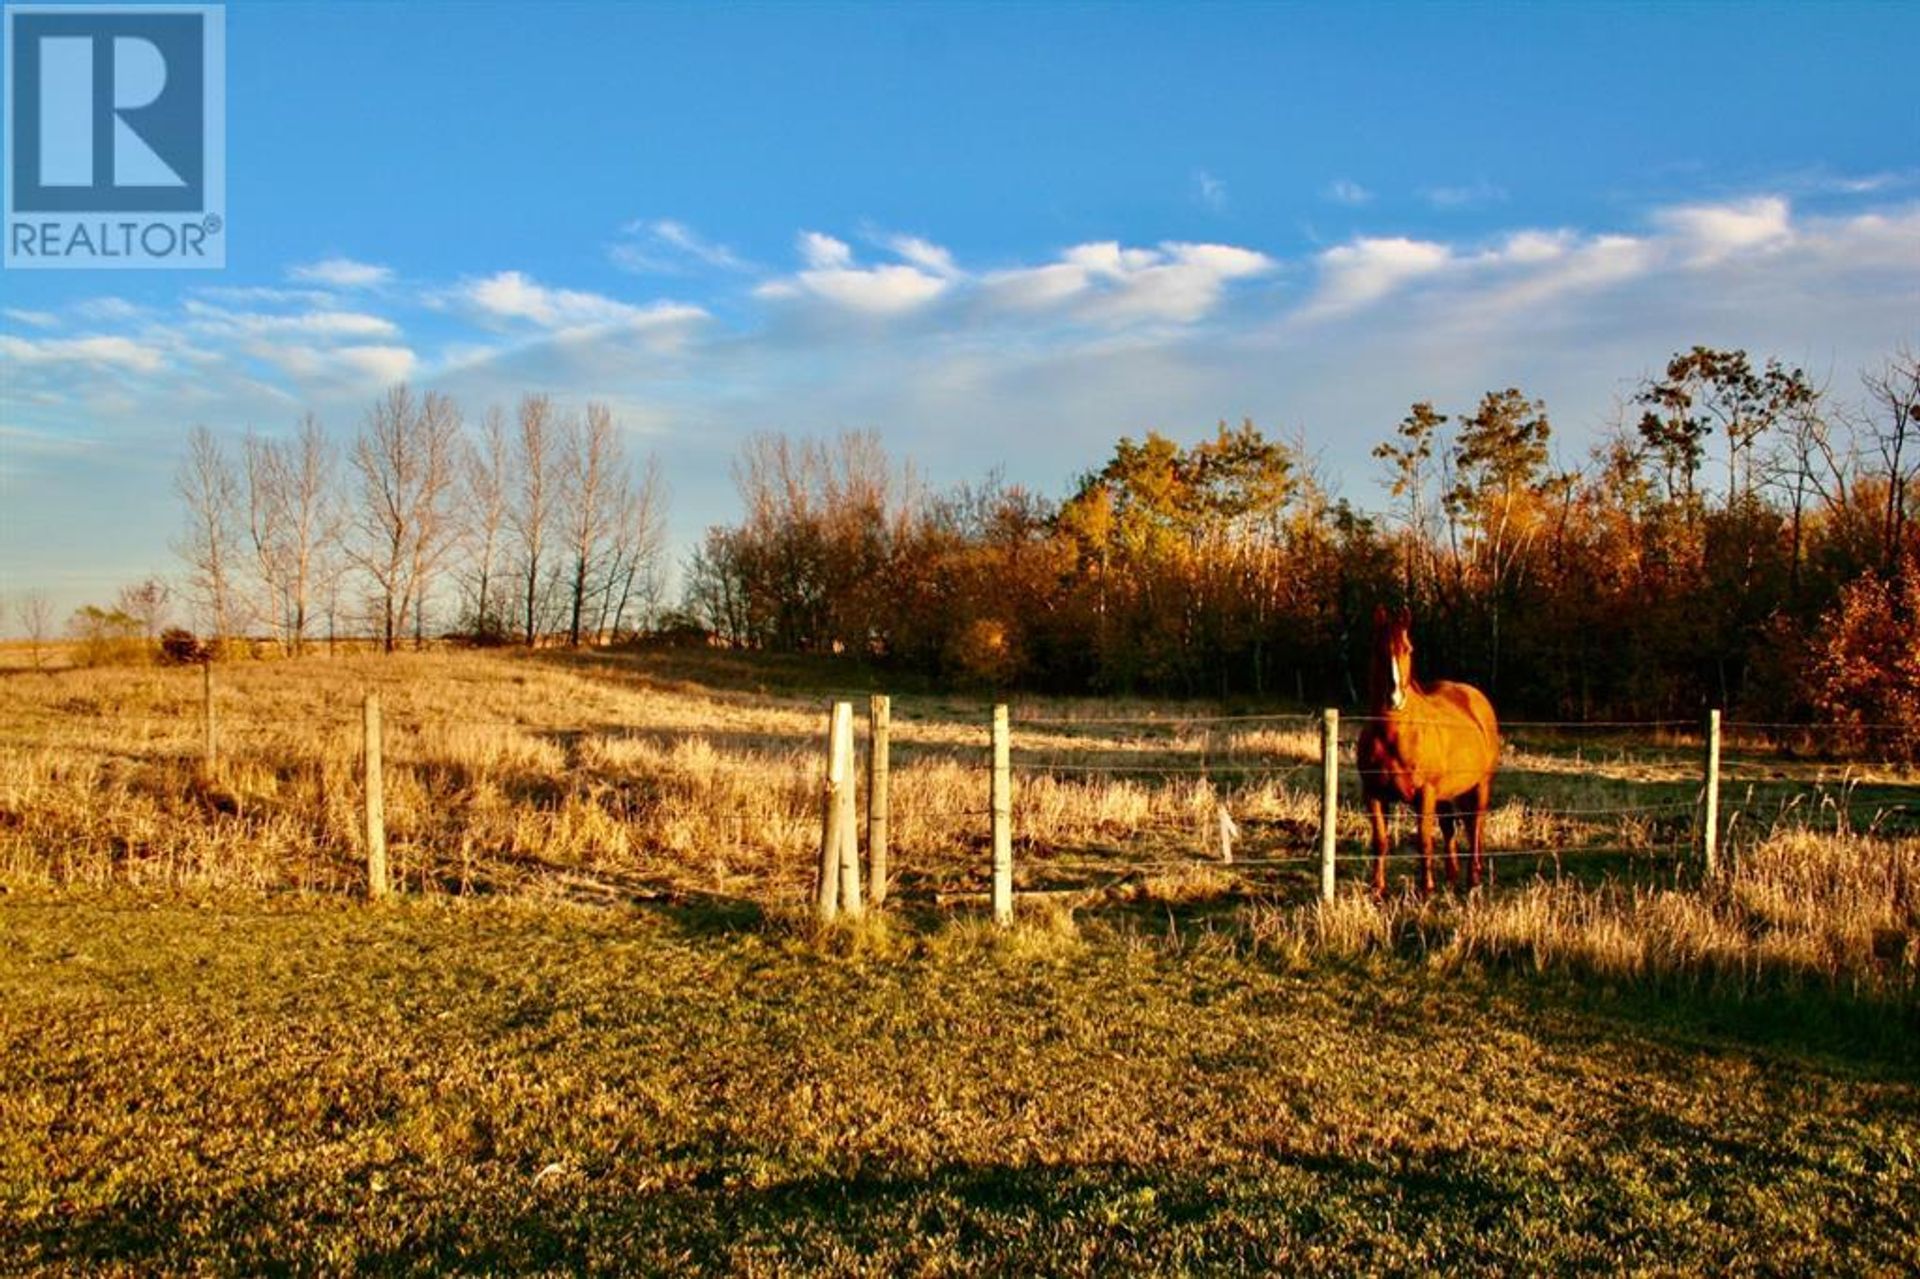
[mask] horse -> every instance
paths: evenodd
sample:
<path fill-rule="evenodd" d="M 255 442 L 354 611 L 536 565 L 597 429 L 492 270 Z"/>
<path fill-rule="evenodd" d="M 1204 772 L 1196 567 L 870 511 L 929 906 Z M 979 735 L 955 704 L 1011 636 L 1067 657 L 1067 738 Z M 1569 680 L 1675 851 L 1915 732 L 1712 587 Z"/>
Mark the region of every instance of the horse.
<path fill-rule="evenodd" d="M 1470 833 L 1469 887 L 1477 887 L 1488 875 L 1483 852 L 1484 828 L 1500 747 L 1498 724 L 1490 700 L 1477 688 L 1458 682 L 1419 683 L 1413 675 L 1410 609 L 1391 614 L 1384 606 L 1376 606 L 1369 689 L 1369 718 L 1358 735 L 1356 755 L 1372 830 L 1375 858 L 1372 887 L 1377 898 L 1385 895 L 1388 840 L 1385 806 L 1398 801 L 1418 810 L 1422 892 L 1431 895 L 1435 888 L 1433 858 L 1436 817 L 1443 830 L 1449 883 L 1460 881 L 1457 836 L 1464 825 Z"/>

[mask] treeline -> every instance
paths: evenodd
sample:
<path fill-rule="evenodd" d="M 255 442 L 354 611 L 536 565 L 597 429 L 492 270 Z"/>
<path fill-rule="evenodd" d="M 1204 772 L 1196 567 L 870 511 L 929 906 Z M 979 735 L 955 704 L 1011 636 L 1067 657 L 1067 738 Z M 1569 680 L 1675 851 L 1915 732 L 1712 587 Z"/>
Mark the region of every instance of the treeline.
<path fill-rule="evenodd" d="M 321 636 L 371 635 L 386 649 L 446 632 L 476 643 L 598 642 L 635 633 L 652 623 L 663 602 L 665 489 L 653 458 L 636 468 L 609 408 L 591 402 L 580 415 L 562 411 L 546 395 L 526 395 L 512 415 L 494 407 L 473 427 L 450 398 L 400 385 L 373 403 L 344 454 L 310 413 L 284 440 L 247 432 L 235 450 L 204 426 L 192 429 L 175 484 L 185 518 L 175 548 L 187 568 L 186 589 L 208 645 L 262 635 L 293 655 Z M 114 618 L 97 609 L 76 616 L 75 627 L 97 628 Z M 124 606 L 112 611 L 128 623 L 152 618 L 157 608 L 137 615 Z"/>
<path fill-rule="evenodd" d="M 1459 412 L 1419 402 L 1378 444 L 1388 509 L 1365 512 L 1330 490 L 1301 441 L 1272 438 L 1249 423 L 1184 446 L 1160 434 L 1124 440 L 1059 501 L 998 481 L 929 494 L 867 434 L 822 444 L 756 437 L 736 461 L 742 520 L 710 530 L 690 561 L 685 606 L 693 620 L 729 644 L 758 649 L 854 654 L 944 678 L 1035 689 L 1355 700 L 1362 690 L 1367 624 L 1375 601 L 1403 600 L 1416 610 L 1422 668 L 1481 683 L 1507 708 L 1558 718 L 1691 716 L 1710 704 L 1768 717 L 1920 722 L 1920 544 L 1911 518 L 1920 478 L 1920 359 L 1904 350 L 1862 377 L 1859 394 L 1842 398 L 1774 360 L 1757 366 L 1744 352 L 1698 348 L 1675 356 L 1579 466 L 1557 463 L 1547 405 L 1517 389 L 1496 390 Z"/>

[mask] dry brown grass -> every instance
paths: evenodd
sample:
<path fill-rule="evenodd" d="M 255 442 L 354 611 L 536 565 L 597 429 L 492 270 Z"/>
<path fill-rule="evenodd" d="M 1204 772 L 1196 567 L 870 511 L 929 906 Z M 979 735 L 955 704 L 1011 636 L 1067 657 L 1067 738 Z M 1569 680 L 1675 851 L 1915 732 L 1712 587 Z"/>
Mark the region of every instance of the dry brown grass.
<path fill-rule="evenodd" d="M 1314 956 L 1413 953 L 1439 969 L 1515 965 L 1544 970 L 1566 970 L 1629 983 L 1680 983 L 1742 993 L 1763 989 L 1819 989 L 1859 996 L 1911 999 L 1920 988 L 1920 840 L 1825 834 L 1793 828 L 1779 831 L 1747 850 L 1729 875 L 1705 888 L 1534 879 L 1513 889 L 1423 901 L 1409 896 L 1377 904 L 1358 894 L 1304 906 L 1273 905 L 1257 909 L 1252 930 L 1262 945 L 1294 962 Z"/>
<path fill-rule="evenodd" d="M 111 669 L 0 677 L 0 877 L 9 882 L 346 893 L 361 883 L 360 696 L 377 687 L 386 713 L 386 803 L 392 860 L 406 890 L 606 899 L 717 894 L 791 912 L 806 902 L 818 832 L 825 687 L 820 667 L 684 654 L 433 653 L 234 663 L 217 668 L 221 763 L 203 778 L 198 670 Z M 1501 855 L 1501 889 L 1462 901 L 1310 904 L 1318 823 L 1318 724 L 1300 720 L 1202 720 L 1206 707 L 1024 700 L 1015 705 L 1017 883 L 1075 906 L 1135 903 L 1199 909 L 1248 903 L 1255 934 L 1273 949 L 1350 953 L 1412 946 L 1441 962 L 1532 962 L 1631 977 L 1664 971 L 1912 988 L 1919 928 L 1912 776 L 1751 755 L 1729 757 L 1726 824 L 1740 848 L 1738 870 L 1711 893 L 1686 882 L 1698 779 L 1692 741 L 1526 739 L 1510 749 L 1488 837 Z M 892 839 L 903 901 L 960 901 L 985 887 L 987 704 L 912 692 L 895 698 Z M 1355 882 L 1367 832 L 1352 807 L 1341 814 L 1342 877 Z M 1244 833 L 1233 868 L 1214 861 L 1217 810 L 1225 803 Z"/>

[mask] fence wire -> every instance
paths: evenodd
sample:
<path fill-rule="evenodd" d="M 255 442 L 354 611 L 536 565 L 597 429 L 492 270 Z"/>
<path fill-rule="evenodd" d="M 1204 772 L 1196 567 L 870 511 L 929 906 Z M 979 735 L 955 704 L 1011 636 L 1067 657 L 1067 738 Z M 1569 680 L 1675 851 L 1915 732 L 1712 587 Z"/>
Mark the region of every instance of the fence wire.
<path fill-rule="evenodd" d="M 1268 785 L 1298 790 L 1317 807 L 1321 760 L 1262 756 L 1250 727 L 1317 733 L 1324 720 L 1315 713 L 1029 717 L 1011 719 L 1013 778 L 1073 785 L 1164 779 L 1175 796 L 1181 781 L 1219 782 L 1221 811 L 1230 812 L 1236 797 Z M 1693 833 L 1677 833 L 1672 825 L 1701 810 L 1704 794 L 1655 802 L 1553 807 L 1519 794 L 1503 797 L 1485 816 L 1524 822 L 1530 847 L 1484 849 L 1483 860 L 1552 862 L 1619 857 L 1651 862 L 1689 856 Z M 201 756 L 202 703 L 196 698 L 138 716 L 96 711 L 8 713 L 0 721 L 0 748 L 64 752 L 189 766 Z M 1020 789 L 1014 789 L 1015 835 L 1040 873 L 1116 872 L 1126 875 L 1211 867 L 1229 871 L 1310 870 L 1323 864 L 1318 848 L 1296 852 L 1300 818 L 1272 819 L 1290 824 L 1283 840 L 1264 848 L 1259 830 L 1235 838 L 1247 850 L 1226 859 L 1204 852 L 1168 858 L 1163 849 L 1169 833 L 1198 850 L 1216 842 L 1194 822 L 1182 832 L 1179 814 L 1150 813 L 1131 830 L 1142 856 L 1120 851 L 1091 857 L 1078 845 L 1053 848 L 1022 833 Z M 683 728 L 612 722 L 541 723 L 482 714 L 442 714 L 390 704 L 383 708 L 389 767 L 416 769 L 443 762 L 415 751 L 420 737 L 451 728 L 495 730 L 569 743 L 593 740 L 695 741 L 733 734 L 776 741 L 760 757 L 816 751 L 821 735 L 814 726 L 770 730 L 752 725 Z M 310 766 L 332 738 L 361 731 L 361 708 L 354 699 L 328 698 L 307 717 L 254 715 L 237 690 L 213 701 L 219 752 L 244 758 L 270 741 L 289 765 Z M 893 720 L 892 754 L 895 771 L 953 768 L 975 774 L 991 770 L 986 741 L 976 749 L 911 740 L 916 727 L 952 736 L 954 719 L 920 719 L 900 713 Z M 1524 749 L 1536 732 L 1541 739 L 1675 730 L 1704 735 L 1702 719 L 1510 721 L 1501 724 L 1511 746 Z M 1721 723 L 1723 740 L 1751 734 L 1911 735 L 1913 727 L 1889 723 L 1801 723 L 1727 720 Z M 1333 817 L 1338 825 L 1364 824 L 1369 814 L 1352 803 L 1354 788 L 1391 771 L 1336 765 L 1345 799 Z M 970 848 L 991 809 L 967 806 L 948 811 L 946 839 Z M 734 825 L 732 854 L 739 855 L 747 821 L 793 824 L 792 812 L 717 814 Z M 1349 761 L 1359 730 L 1386 717 L 1341 715 L 1339 744 Z M 1386 861 L 1403 865 L 1421 858 L 1405 841 L 1399 808 Z M 1342 850 L 1332 856 L 1336 866 L 1372 866 L 1374 852 Z M 137 742 L 118 745 L 74 737 L 122 729 Z M 1563 833 L 1608 841 L 1532 846 Z M 1631 783 L 1667 787 L 1687 783 L 1671 780 Z M 1135 729 L 1132 733 L 1098 733 L 1102 729 Z"/>

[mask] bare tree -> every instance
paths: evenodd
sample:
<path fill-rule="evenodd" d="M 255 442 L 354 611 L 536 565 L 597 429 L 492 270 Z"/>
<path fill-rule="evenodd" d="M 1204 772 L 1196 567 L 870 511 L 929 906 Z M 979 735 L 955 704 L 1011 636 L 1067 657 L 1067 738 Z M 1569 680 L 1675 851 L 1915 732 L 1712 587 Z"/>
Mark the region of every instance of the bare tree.
<path fill-rule="evenodd" d="M 285 510 L 287 487 L 285 454 L 276 443 L 263 439 L 249 428 L 242 440 L 242 454 L 246 520 L 246 542 L 252 554 L 252 589 L 247 611 L 253 620 L 265 623 L 283 650 L 290 650 L 285 607 L 286 558 L 284 543 L 287 525 Z"/>
<path fill-rule="evenodd" d="M 157 639 L 172 594 L 167 585 L 154 576 L 125 586 L 118 591 L 115 608 L 136 624 L 145 643 L 151 648 Z"/>
<path fill-rule="evenodd" d="M 264 440 L 249 431 L 245 443 L 245 479 L 248 534 L 260 598 L 255 611 L 267 620 L 286 652 L 301 653 L 320 580 L 336 568 L 332 562 L 339 531 L 338 503 L 334 488 L 338 455 L 315 416 L 305 413 L 291 442 Z"/>
<path fill-rule="evenodd" d="M 394 387 L 372 407 L 352 450 L 352 462 L 359 479 L 358 505 L 353 517 L 359 539 L 352 554 L 373 581 L 375 607 L 384 650 L 389 651 L 411 615 L 418 635 L 422 629 L 426 597 L 431 578 L 455 532 L 452 507 L 459 414 L 447 397 L 432 392 L 418 403 L 404 384 Z"/>
<path fill-rule="evenodd" d="M 495 636 L 506 629 L 494 603 L 495 578 L 502 547 L 507 516 L 512 453 L 505 416 L 497 406 L 487 411 L 478 448 L 469 446 L 463 453 L 462 467 L 463 497 L 467 512 L 466 530 L 469 541 L 470 562 L 467 588 L 470 614 L 467 624 L 476 636 Z"/>
<path fill-rule="evenodd" d="M 1887 571 L 1899 573 L 1913 489 L 1920 478 L 1920 355 L 1903 345 L 1879 369 L 1861 374 L 1867 392 L 1868 433 L 1882 465 L 1887 488 L 1882 525 L 1882 543 Z"/>
<path fill-rule="evenodd" d="M 608 551 L 608 543 L 621 517 L 622 491 L 627 485 L 624 451 L 610 411 L 603 403 L 589 403 L 584 419 L 570 420 L 565 433 L 565 452 L 561 463 L 562 527 L 566 535 L 570 580 L 569 645 L 579 646 L 591 584 L 604 591 L 604 583 L 599 580 Z"/>
<path fill-rule="evenodd" d="M 186 526 L 174 549 L 190 567 L 189 587 L 215 645 L 231 634 L 235 613 L 234 579 L 240 555 L 237 525 L 239 488 L 231 467 L 215 436 L 205 426 L 195 426 L 189 434 L 187 455 L 176 474 L 175 488 L 186 507 Z"/>
<path fill-rule="evenodd" d="M 289 625 L 295 654 L 302 652 L 315 601 L 326 581 L 339 572 L 338 553 L 340 514 L 337 488 L 338 455 L 334 445 L 311 412 L 303 416 L 289 453 L 287 502 L 288 600 Z"/>
<path fill-rule="evenodd" d="M 419 430 L 424 467 L 410 551 L 416 646 L 424 640 L 426 610 L 434 580 L 452 549 L 461 541 L 462 525 L 458 500 L 459 462 L 462 439 L 462 420 L 457 405 L 445 395 L 430 392 L 421 404 Z"/>
<path fill-rule="evenodd" d="M 1786 503 L 1790 537 L 1789 582 L 1792 594 L 1799 595 L 1807 535 L 1808 515 L 1816 500 L 1829 512 L 1841 506 L 1853 481 L 1854 467 L 1849 451 L 1836 442 L 1823 391 L 1817 390 L 1786 407 L 1771 455 L 1765 461 L 1762 473 L 1766 486 L 1779 492 Z"/>
<path fill-rule="evenodd" d="M 623 484 L 609 554 L 609 566 L 596 630 L 617 635 L 628 632 L 628 609 L 637 609 L 637 626 L 652 622 L 665 586 L 664 574 L 665 526 L 667 494 L 658 458 L 650 455 L 644 465 L 638 483 Z"/>
<path fill-rule="evenodd" d="M 506 524 L 511 535 L 522 606 L 524 643 L 531 648 L 536 644 L 540 630 L 549 567 L 545 560 L 548 539 L 554 523 L 558 494 L 554 455 L 558 426 L 550 399 L 543 395 L 527 395 L 519 405 L 516 436 L 515 477 L 517 484 L 506 513 Z"/>
<path fill-rule="evenodd" d="M 55 622 L 55 611 L 51 600 L 44 591 L 36 590 L 27 593 L 16 602 L 17 617 L 29 641 L 31 660 L 36 671 L 43 669 L 45 646 L 53 634 Z"/>

